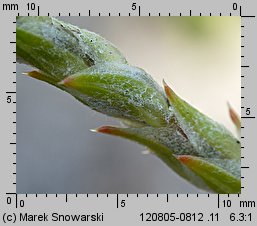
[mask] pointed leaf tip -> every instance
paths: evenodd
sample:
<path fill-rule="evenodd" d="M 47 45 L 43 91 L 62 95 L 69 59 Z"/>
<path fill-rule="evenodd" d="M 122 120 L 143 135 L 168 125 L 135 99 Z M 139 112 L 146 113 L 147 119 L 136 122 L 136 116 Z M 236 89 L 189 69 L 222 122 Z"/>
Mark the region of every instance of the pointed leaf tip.
<path fill-rule="evenodd" d="M 31 71 L 29 72 L 23 72 L 22 74 L 27 76 L 35 78 L 39 78 L 41 75 L 42 74 L 37 71 Z"/>
<path fill-rule="evenodd" d="M 206 157 L 212 155 L 212 157 L 221 158 L 240 158 L 240 147 L 236 139 L 231 132 L 228 131 L 225 127 L 214 121 L 193 107 L 182 99 L 164 82 L 164 88 L 171 107 L 174 113 L 176 119 L 179 125 L 190 141 L 203 157 L 204 154 Z"/>
<path fill-rule="evenodd" d="M 113 134 L 113 131 L 117 130 L 118 132 L 118 129 L 112 126 L 102 126 L 100 127 L 92 130 L 90 131 L 97 132 L 107 134 Z"/>
<path fill-rule="evenodd" d="M 174 92 L 168 85 L 163 78 L 163 84 L 165 92 L 167 96 L 170 100 L 170 101 L 174 101 L 173 100 L 175 93 Z"/>
<path fill-rule="evenodd" d="M 185 164 L 188 163 L 188 162 L 191 158 L 191 156 L 187 155 L 181 155 L 177 156 L 177 159 L 181 162 Z"/>
<path fill-rule="evenodd" d="M 240 178 L 239 178 L 232 174 L 220 165 L 214 164 L 214 162 L 209 159 L 204 159 L 204 158 L 187 155 L 176 156 L 178 160 L 185 165 L 201 178 L 214 192 L 221 193 L 229 194 L 240 193 L 241 185 Z M 221 161 L 218 159 L 216 159 L 216 161 Z"/>
<path fill-rule="evenodd" d="M 190 181 L 194 184 L 200 188 L 207 190 L 210 188 L 203 182 L 204 181 L 193 172 L 179 161 L 173 154 L 171 150 L 164 145 L 160 143 L 153 139 L 149 139 L 149 138 L 145 136 L 144 132 L 147 127 L 135 128 L 121 128 L 110 126 L 103 126 L 98 128 L 97 127 L 96 131 L 101 133 L 118 136 L 121 137 L 134 141 L 145 146 L 150 149 L 152 153 L 153 153 L 165 162 L 169 167 L 175 171 L 181 176 L 186 179 Z M 153 130 L 157 128 L 152 127 L 152 131 Z"/>
<path fill-rule="evenodd" d="M 100 112 L 114 117 L 131 121 L 142 124 L 147 124 L 157 126 L 161 126 L 166 125 L 170 118 L 170 110 L 169 112 L 167 101 L 157 84 L 154 83 L 149 75 L 144 71 L 142 69 L 131 66 L 114 63 L 101 63 L 62 79 L 58 80 L 58 84 L 62 88 L 66 87 L 69 93 L 70 93 L 87 105 L 93 109 Z"/>
<path fill-rule="evenodd" d="M 68 87 L 71 87 L 72 86 L 71 83 L 73 81 L 73 77 L 71 76 L 69 76 L 67 77 L 56 84 L 61 85 Z"/>
<path fill-rule="evenodd" d="M 229 114 L 232 121 L 238 130 L 240 130 L 241 126 L 241 121 L 238 115 L 232 107 L 228 101 L 227 103 L 229 111 Z"/>
<path fill-rule="evenodd" d="M 22 74 L 30 77 L 39 80 L 52 84 L 56 84 L 56 82 L 57 82 L 55 78 L 50 76 L 49 75 L 44 73 L 40 71 L 29 71 L 31 72 L 26 72 L 22 73 Z"/>

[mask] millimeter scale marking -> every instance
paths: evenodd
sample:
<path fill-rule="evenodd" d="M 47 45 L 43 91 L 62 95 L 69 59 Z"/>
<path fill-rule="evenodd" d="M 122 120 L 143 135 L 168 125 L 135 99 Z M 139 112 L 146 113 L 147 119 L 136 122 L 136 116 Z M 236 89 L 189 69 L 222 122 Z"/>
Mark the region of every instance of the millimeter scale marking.
<path fill-rule="evenodd" d="M 239 14 L 241 17 L 242 18 L 253 18 L 256 16 L 243 16 L 242 13 L 242 6 L 239 6 L 240 10 Z M 243 116 L 240 118 L 245 119 L 253 119 L 256 117 L 254 116 Z M 189 15 L 182 15 L 182 13 L 179 13 L 179 16 L 195 16 L 193 15 L 192 14 L 192 10 L 189 10 Z M 138 15 L 132 15 L 135 16 L 141 16 L 141 6 L 138 6 Z M 177 16 L 170 13 L 167 15 L 161 15 L 161 13 L 158 13 L 158 16 Z M 40 14 L 40 6 L 37 6 L 37 16 L 41 15 Z M 60 13 L 58 13 L 58 16 L 72 16 L 71 13 L 68 13 L 68 15 L 63 15 Z M 6 94 L 16 94 L 16 91 L 8 91 L 10 92 L 6 92 Z M 93 10 L 88 10 L 88 16 L 93 16 L 91 12 Z M 241 65 L 242 68 L 249 68 L 249 65 Z M 30 13 L 26 13 L 28 14 L 23 16 L 34 16 Z M 10 41 L 10 44 L 16 44 L 16 41 Z M 250 167 L 243 167 L 242 165 L 241 169 L 247 169 Z M 10 142 L 10 144 L 16 145 L 16 142 Z M 216 16 L 211 13 L 209 15 L 205 15 L 208 16 Z M 101 16 L 101 13 L 96 13 L 97 16 Z M 18 16 L 22 16 L 19 12 L 17 15 Z M 201 12 L 199 15 L 202 16 L 204 16 Z M 81 13 L 78 13 L 78 16 L 81 16 Z M 108 13 L 108 16 L 111 16 L 111 13 Z M 221 12 L 218 16 L 222 16 Z M 244 38 L 246 36 L 241 36 L 241 38 Z M 244 48 L 246 46 L 241 46 L 241 48 Z M 16 64 L 16 60 L 12 63 Z M 47 13 L 48 17 L 50 14 L 51 13 Z M 129 13 L 128 16 L 131 16 L 131 13 Z M 232 16 L 232 13 L 229 13 L 230 16 Z M 14 185 L 16 185 L 16 182 L 13 182 Z M 118 13 L 119 16 L 122 16 L 120 15 L 122 14 Z M 149 16 L 151 16 L 151 13 L 149 13 Z M 13 23 L 16 23 L 16 21 L 13 21 Z M 245 27 L 243 24 L 241 27 Z M 241 87 L 242 90 L 245 87 Z M 241 139 L 244 139 L 244 137 L 241 137 Z M 15 30 L 13 33 L 16 34 Z M 241 96 L 242 99 L 245 97 Z M 12 52 L 15 54 L 16 54 L 16 52 Z M 16 102 L 12 102 L 15 104 L 16 104 Z M 16 133 L 12 133 L 15 135 L 16 135 Z M 15 165 L 16 165 L 16 163 L 12 163 Z M 16 83 L 16 81 L 12 82 L 15 83 Z M 10 194 L 14 194 L 12 193 L 7 193 Z M 17 72 L 13 72 L 14 74 Z M 12 112 L 15 113 L 16 115 L 16 112 Z M 12 173 L 15 174 L 16 176 L 16 173 Z M 103 13 L 102 16 L 104 16 Z M 225 16 L 224 13 L 223 16 Z M 244 108 L 243 105 L 242 108 Z M 245 56 L 240 56 L 243 57 Z M 15 123 L 17 122 L 12 122 Z M 243 126 L 242 129 L 244 128 Z M 169 195 L 168 193 L 167 196 Z"/>
<path fill-rule="evenodd" d="M 54 197 L 63 200 L 66 204 L 75 198 L 88 198 L 93 197 L 100 198 L 112 198 L 116 203 L 116 208 L 120 208 L 123 207 L 121 203 L 124 203 L 121 201 L 127 200 L 131 197 L 142 198 L 150 198 L 155 196 L 155 198 L 161 198 L 165 202 L 169 203 L 171 199 L 176 202 L 180 198 L 189 198 L 194 197 L 198 198 L 202 197 L 207 198 L 212 198 L 214 195 L 215 197 L 217 208 L 221 208 L 221 197 L 241 197 L 241 194 L 233 195 L 195 194 L 18 194 L 15 192 L 7 192 L 6 195 L 8 201 L 8 197 L 14 197 L 15 203 L 15 208 L 22 208 L 25 202 L 25 198 L 33 197 L 34 198 L 52 198 Z M 137 5 L 136 10 L 134 10 L 125 15 L 125 14 L 119 12 L 115 13 L 111 12 L 98 12 L 92 9 L 88 10 L 87 14 L 84 15 L 80 12 L 76 14 L 70 12 L 66 13 L 57 13 L 58 16 L 145 16 L 143 15 L 150 16 L 226 16 L 225 13 L 199 13 L 195 14 L 193 10 L 188 10 L 188 14 L 184 12 L 174 13 L 170 12 L 166 15 L 162 13 L 145 12 L 142 14 L 143 5 Z M 243 34 L 241 36 L 241 47 L 242 51 L 247 47 L 247 43 L 243 42 L 242 38 L 243 39 L 247 38 L 247 35 L 245 31 L 247 28 L 247 24 L 243 21 L 256 18 L 254 15 L 242 15 L 242 6 L 239 6 L 239 10 L 234 10 L 233 13 L 229 12 L 227 16 L 241 16 L 241 30 Z M 26 13 L 28 15 L 18 12 L 17 15 L 20 16 L 37 16 L 41 15 L 56 16 L 56 13 L 54 14 L 47 12 L 43 13 L 38 4 L 35 11 Z M 241 78 L 243 80 L 248 72 L 246 70 L 251 70 L 251 64 L 247 65 L 245 61 L 241 66 L 242 71 Z M 244 130 L 248 127 L 245 126 L 245 120 L 250 119 L 255 119 L 255 116 L 251 114 L 252 115 L 242 115 L 241 117 L 243 125 L 241 129 Z M 6 95 L 11 96 L 12 102 L 16 106 L 16 91 L 10 90 L 11 91 L 6 91 Z M 250 169 L 250 166 L 244 165 L 241 166 L 242 172 L 242 180 L 245 179 L 244 170 Z M 12 161 L 12 165 L 16 168 L 16 151 L 12 153 L 15 159 L 15 162 Z M 11 172 L 15 177 L 13 184 L 16 188 L 16 172 Z M 12 140 L 9 144 L 16 148 L 16 141 Z M 247 58 L 246 54 L 241 55 L 241 60 Z M 14 55 L 14 59 L 16 59 L 16 51 L 11 50 Z M 241 155 L 243 151 L 244 152 L 245 146 L 241 146 Z M 9 44 L 16 44 L 16 41 L 11 40 Z M 246 84 L 240 88 L 242 90 L 246 89 Z M 16 120 L 11 122 L 16 128 Z M 12 135 L 17 136 L 16 131 L 12 131 Z M 16 71 L 12 70 L 12 74 L 16 75 Z M 246 96 L 241 96 L 241 99 L 246 99 Z M 16 110 L 11 112 L 16 116 Z M 246 157 L 243 152 L 242 160 Z M 13 35 L 15 36 L 17 32 L 13 31 Z M 12 63 L 16 66 L 16 60 Z M 16 81 L 13 81 L 13 85 L 16 85 Z M 245 110 L 246 106 L 245 106 L 240 107 Z M 241 139 L 245 139 L 246 136 L 242 136 Z M 13 21 L 13 25 L 17 22 Z M 241 187 L 244 189 L 246 185 Z M 15 40 L 15 37 L 11 38 Z"/>

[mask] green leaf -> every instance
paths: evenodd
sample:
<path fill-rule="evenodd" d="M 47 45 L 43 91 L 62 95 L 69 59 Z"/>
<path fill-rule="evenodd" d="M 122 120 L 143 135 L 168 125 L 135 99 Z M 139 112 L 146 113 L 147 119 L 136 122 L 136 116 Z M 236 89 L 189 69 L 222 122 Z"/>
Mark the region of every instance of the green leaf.
<path fill-rule="evenodd" d="M 200 112 L 177 96 L 173 90 L 164 82 L 164 86 L 166 94 L 169 100 L 170 104 L 178 123 L 188 137 L 190 141 L 199 152 L 201 152 L 207 157 L 210 153 L 217 158 L 221 158 L 240 159 L 240 142 L 223 126 L 214 121 Z"/>
<path fill-rule="evenodd" d="M 224 170 L 228 173 L 232 175 L 239 180 L 241 179 L 241 160 L 233 159 L 226 159 L 208 158 L 203 158 L 207 161 L 217 166 L 218 167 L 222 168 Z"/>
<path fill-rule="evenodd" d="M 17 17 L 17 46 L 17 61 L 28 63 L 39 70 L 27 73 L 27 75 L 55 86 L 67 92 L 89 107 L 104 114 L 121 119 L 130 128 L 101 127 L 96 131 L 130 139 L 146 146 L 172 169 L 184 178 L 200 188 L 220 193 L 240 193 L 240 142 L 224 127 L 215 122 L 181 99 L 164 83 L 166 95 L 154 80 L 142 69 L 128 65 L 127 61 L 117 49 L 108 41 L 96 34 L 65 23 L 49 17 Z M 230 115 L 239 130 L 240 122 L 234 111 L 230 108 Z"/>
<path fill-rule="evenodd" d="M 108 126 L 101 127 L 92 131 L 118 136 L 135 141 L 146 146 L 157 156 L 164 161 L 167 165 L 181 176 L 189 181 L 201 189 L 207 189 L 219 193 L 239 193 L 241 188 L 240 178 L 241 178 L 240 172 L 241 166 L 240 161 L 231 159 L 227 159 L 207 158 L 192 156 L 195 152 L 190 143 L 186 139 L 183 134 L 179 133 L 175 124 L 173 126 L 162 128 L 151 127 L 131 128 L 119 128 Z M 184 165 L 189 168 L 192 172 L 180 165 L 176 160 L 177 159 Z M 195 175 L 191 175 L 193 171 Z"/>
<path fill-rule="evenodd" d="M 240 193 L 241 191 L 241 185 L 240 176 L 239 178 L 231 174 L 227 171 L 220 167 L 210 162 L 203 158 L 186 155 L 181 155 L 183 156 L 178 156 L 178 159 L 184 164 L 188 167 L 200 177 L 201 177 L 204 182 L 214 191 L 218 193 L 225 194 L 231 194 Z M 216 160 L 214 161 L 218 161 L 220 160 Z"/>
<path fill-rule="evenodd" d="M 16 36 L 17 58 L 18 62 L 24 62 L 33 66 L 39 69 L 46 75 L 57 81 L 63 79 L 68 75 L 74 74 L 76 72 L 89 67 L 98 63 L 107 62 L 115 62 L 125 64 L 126 60 L 114 45 L 100 36 L 94 33 L 60 21 L 51 17 L 39 16 L 41 17 L 17 17 L 16 26 Z"/>
<path fill-rule="evenodd" d="M 164 146 L 169 149 L 172 154 L 181 155 L 194 155 L 198 156 L 198 152 L 194 149 L 193 145 L 189 142 L 186 136 L 175 123 L 171 123 L 166 127 L 158 127 L 146 126 L 138 128 L 134 128 L 132 127 L 124 129 L 131 134 L 134 134 L 135 136 L 144 137 L 144 139 L 148 140 L 160 145 Z"/>
<path fill-rule="evenodd" d="M 210 190 L 210 188 L 205 184 L 201 178 L 190 170 L 174 157 L 172 151 L 163 145 L 155 142 L 155 140 L 147 139 L 149 138 L 145 137 L 144 131 L 140 128 L 120 128 L 109 126 L 104 126 L 95 130 L 91 130 L 93 131 L 107 134 L 121 137 L 134 141 L 135 141 L 149 148 L 149 149 L 172 169 L 180 175 L 180 176 L 189 181 L 199 188 L 206 190 Z"/>
<path fill-rule="evenodd" d="M 124 64 L 110 63 L 106 63 L 102 64 L 98 64 L 66 78 L 58 84 L 79 92 L 84 103 L 95 110 L 114 117 L 154 126 L 162 126 L 167 124 L 171 120 L 171 116 L 166 99 L 160 90 L 159 87 L 146 72 L 141 69 Z"/>

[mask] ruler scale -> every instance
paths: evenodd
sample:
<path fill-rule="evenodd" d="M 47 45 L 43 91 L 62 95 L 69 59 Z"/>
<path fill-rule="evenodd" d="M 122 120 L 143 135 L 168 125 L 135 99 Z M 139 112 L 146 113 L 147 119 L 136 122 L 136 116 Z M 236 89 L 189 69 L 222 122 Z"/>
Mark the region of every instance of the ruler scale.
<path fill-rule="evenodd" d="M 256 206 L 257 198 L 255 189 L 256 173 L 256 159 L 257 155 L 255 150 L 256 118 L 255 84 L 257 84 L 256 77 L 256 17 L 255 12 L 256 6 L 255 2 L 233 1 L 216 1 L 209 4 L 204 1 L 187 2 L 163 1 L 154 2 L 144 1 L 111 1 L 102 3 L 95 1 L 87 3 L 83 1 L 69 2 L 56 2 L 55 7 L 52 1 L 6 1 L 2 2 L 1 17 L 2 37 L 1 41 L 2 77 L 3 81 L 1 85 L 1 138 L 1 192 L 0 196 L 1 210 L 1 225 L 7 223 L 14 223 L 18 225 L 34 225 L 38 223 L 44 223 L 48 225 L 61 225 L 65 222 L 74 224 L 117 225 L 166 224 L 185 225 L 189 223 L 195 225 L 225 225 L 233 225 L 237 222 L 241 225 L 255 225 L 257 221 L 257 213 Z M 216 194 L 16 194 L 16 94 L 16 36 L 16 16 L 42 16 L 50 16 L 191 16 L 241 16 L 241 118 L 242 122 L 241 133 L 241 169 L 242 189 L 241 194 L 222 195 Z"/>

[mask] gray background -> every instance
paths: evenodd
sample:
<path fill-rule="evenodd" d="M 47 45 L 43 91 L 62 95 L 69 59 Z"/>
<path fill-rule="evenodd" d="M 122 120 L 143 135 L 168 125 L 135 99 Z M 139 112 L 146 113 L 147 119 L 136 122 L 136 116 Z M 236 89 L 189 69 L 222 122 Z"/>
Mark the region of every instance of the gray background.
<path fill-rule="evenodd" d="M 88 130 L 106 124 L 119 125 L 117 121 L 91 110 L 77 101 L 71 96 L 49 85 L 28 77 L 21 75 L 21 72 L 32 70 L 31 68 L 21 65 L 17 65 L 17 193 L 202 193 L 194 187 L 174 174 L 166 165 L 153 155 L 145 155 L 141 153 L 146 149 L 132 142 L 115 137 L 92 133 Z M 183 22 L 178 18 L 170 19 L 164 18 L 106 18 L 60 17 L 64 20 L 98 33 L 114 43 L 125 55 L 131 64 L 140 66 L 153 75 L 158 82 L 163 78 L 174 86 L 179 93 L 205 112 L 232 129 L 233 125 L 229 121 L 226 108 L 226 100 L 231 100 L 239 113 L 240 106 L 240 30 L 238 21 L 233 24 L 233 19 L 223 20 L 219 19 L 206 24 L 202 31 Z M 208 94 L 208 98 L 204 97 L 203 93 Z M 226 29 L 226 23 L 231 25 Z M 233 34 L 235 39 L 230 39 Z M 225 22 L 225 26 L 221 25 Z"/>
<path fill-rule="evenodd" d="M 99 196 L 91 195 L 87 198 L 83 195 L 79 195 L 78 198 L 72 195 L 68 197 L 69 202 L 65 203 L 65 196 L 47 195 L 49 197 L 30 195 L 26 199 L 25 195 L 19 195 L 17 198 L 25 200 L 25 207 L 21 210 L 37 214 L 42 214 L 43 212 L 78 213 L 94 213 L 98 211 L 105 213 L 105 225 L 142 225 L 138 217 L 141 212 L 165 212 L 170 211 L 179 213 L 184 212 L 200 211 L 205 214 L 209 214 L 217 211 L 220 215 L 220 222 L 208 222 L 209 225 L 235 225 L 235 222 L 229 221 L 229 216 L 231 212 L 242 212 L 238 204 L 239 200 L 256 200 L 256 142 L 256 120 L 252 120 L 242 119 L 244 128 L 241 135 L 246 138 L 241 140 L 242 144 L 245 148 L 241 155 L 245 157 L 242 161 L 242 166 L 250 166 L 250 169 L 246 169 L 241 172 L 244 177 L 242 181 L 244 188 L 239 198 L 235 195 L 230 195 L 229 199 L 226 195 L 219 195 L 221 201 L 231 199 L 233 204 L 231 208 L 217 208 L 217 195 L 200 195 L 196 199 L 196 195 L 190 195 L 188 199 L 185 195 L 180 195 L 178 199 L 175 195 L 170 195 L 170 200 L 167 204 L 164 196 L 160 196 L 152 195 L 147 198 L 144 194 L 136 198 L 131 194 L 128 199 L 123 195 L 119 195 L 119 199 L 126 199 L 126 208 L 122 208 L 116 209 L 116 195 L 111 196 L 107 199 L 104 195 Z M 9 145 L 9 142 L 15 142 L 15 138 L 12 134 L 15 130 L 15 125 L 11 125 L 15 117 L 11 112 L 15 110 L 15 105 L 6 104 L 6 99 L 1 98 L 1 130 L 0 130 L 2 145 L 1 156 L 0 160 L 1 164 L 1 168 L 0 175 L 3 182 L 0 187 L 1 193 L 1 209 L 13 213 L 19 213 L 21 208 L 15 209 L 14 202 L 11 207 L 4 202 L 6 198 L 5 192 L 16 192 L 16 186 L 14 184 L 16 176 L 11 174 L 16 171 L 16 166 L 11 163 L 15 161 L 15 156 L 11 155 L 16 149 L 14 145 Z M 184 15 L 189 15 L 189 10 L 192 9 L 192 15 L 199 15 L 200 11 L 203 15 L 209 15 L 210 11 L 213 15 L 229 15 L 230 11 L 233 15 L 238 15 L 240 11 L 233 11 L 232 8 L 233 1 L 211 1 L 201 0 L 189 1 L 183 0 L 179 1 L 165 0 L 153 1 L 142 0 L 137 1 L 141 6 L 141 15 L 145 15 L 149 12 L 153 15 L 158 15 L 159 11 L 163 15 L 168 15 L 169 11 L 173 15 L 179 15 L 180 11 Z M 88 15 L 88 9 L 91 9 L 91 14 L 96 15 L 100 12 L 106 15 L 109 11 L 113 15 L 117 15 L 119 11 L 123 15 L 133 14 L 137 15 L 138 12 L 131 11 L 131 1 L 127 0 L 121 1 L 104 1 L 99 0 L 89 1 L 51 1 L 45 0 L 43 1 L 37 0 L 41 7 L 40 13 L 46 16 L 49 11 L 53 15 L 58 15 L 58 11 L 67 16 L 69 11 L 73 15 L 77 15 L 79 11 L 83 15 Z M 242 40 L 242 45 L 246 46 L 241 50 L 245 58 L 242 58 L 242 65 L 250 65 L 250 68 L 242 68 L 242 72 L 245 76 L 242 80 L 242 85 L 246 88 L 242 90 L 242 94 L 245 98 L 242 101 L 242 106 L 251 107 L 252 115 L 256 116 L 256 80 L 256 54 L 257 50 L 256 39 L 256 19 L 242 18 L 242 25 L 246 26 L 242 29 L 242 33 L 245 37 Z M 15 86 L 12 82 L 16 79 L 10 72 L 15 71 L 15 64 L 11 63 L 15 60 L 15 54 L 11 53 L 16 49 L 8 43 L 16 39 L 13 33 L 16 25 L 11 23 L 15 18 L 16 12 L 5 12 L 0 15 L 1 18 L 0 23 L 4 31 L 1 37 L 2 82 L 0 84 L 3 97 L 6 90 L 10 91 L 15 90 Z M 243 7 L 243 14 L 256 15 L 256 1 L 238 1 Z M 256 208 L 244 212 L 252 211 L 254 217 L 252 222 L 244 222 L 243 225 L 256 225 Z M 15 2 L 24 2 L 23 7 L 18 11 L 23 15 L 27 14 L 25 1 L 12 1 Z M 63 222 L 47 222 L 46 225 L 63 225 Z M 188 225 L 188 222 L 174 222 L 173 225 Z M 22 223 L 15 222 L 18 225 L 28 225 L 30 222 Z M 190 222 L 191 225 L 200 225 L 200 222 Z M 83 225 L 86 223 L 80 222 L 73 225 Z M 242 116 L 245 115 L 244 109 L 242 109 Z M 93 225 L 101 225 L 102 223 L 97 224 L 95 221 Z M 207 222 L 201 222 L 206 226 Z M 87 225 L 91 225 L 89 221 Z M 156 221 L 155 225 L 159 225 Z M 173 183 L 176 185 L 177 181 Z M 31 222 L 32 225 L 36 223 Z"/>

